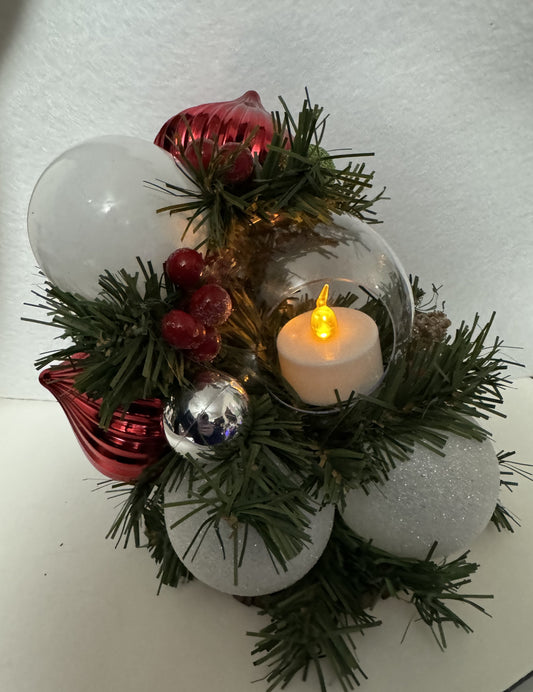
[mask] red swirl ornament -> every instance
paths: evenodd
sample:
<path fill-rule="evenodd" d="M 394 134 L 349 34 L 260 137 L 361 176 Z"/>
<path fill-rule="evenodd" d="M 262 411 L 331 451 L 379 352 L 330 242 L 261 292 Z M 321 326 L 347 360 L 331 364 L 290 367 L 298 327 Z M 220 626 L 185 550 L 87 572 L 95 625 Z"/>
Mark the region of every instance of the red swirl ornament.
<path fill-rule="evenodd" d="M 272 116 L 264 109 L 257 91 L 248 91 L 236 100 L 204 104 L 186 109 L 169 119 L 162 127 L 155 139 L 154 143 L 168 151 L 177 159 L 191 138 L 195 140 L 212 139 L 219 147 L 228 142 L 242 142 L 255 132 L 250 143 L 251 152 L 258 155 L 261 162 L 266 155 L 268 146 L 272 140 L 273 130 Z"/>
<path fill-rule="evenodd" d="M 100 400 L 94 400 L 76 390 L 72 384 L 80 369 L 66 363 L 59 369 L 48 369 L 41 372 L 38 380 L 57 400 L 63 409 L 78 441 L 89 460 L 98 471 L 114 480 L 124 482 L 134 482 L 144 469 L 158 461 L 169 448 L 165 436 L 162 421 L 162 405 L 160 399 L 138 400 L 133 402 L 128 411 L 117 410 L 114 414 L 107 430 L 99 427 L 99 418 Z"/>

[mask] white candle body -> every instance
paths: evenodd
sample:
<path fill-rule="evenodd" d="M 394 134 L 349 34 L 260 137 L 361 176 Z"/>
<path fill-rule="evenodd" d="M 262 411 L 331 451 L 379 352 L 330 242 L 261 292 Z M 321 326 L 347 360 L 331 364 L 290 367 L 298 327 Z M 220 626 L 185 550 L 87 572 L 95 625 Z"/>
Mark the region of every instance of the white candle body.
<path fill-rule="evenodd" d="M 366 395 L 375 387 L 383 374 L 383 365 L 377 325 L 372 318 L 358 310 L 347 308 L 335 308 L 338 328 L 335 334 L 329 339 L 321 340 L 313 334 L 311 327 L 311 311 L 302 314 L 289 321 L 281 330 L 277 338 L 277 349 L 282 374 L 304 402 L 316 405 L 327 405 L 336 403 L 335 389 L 338 390 L 341 401 L 347 399 L 352 391 Z"/>

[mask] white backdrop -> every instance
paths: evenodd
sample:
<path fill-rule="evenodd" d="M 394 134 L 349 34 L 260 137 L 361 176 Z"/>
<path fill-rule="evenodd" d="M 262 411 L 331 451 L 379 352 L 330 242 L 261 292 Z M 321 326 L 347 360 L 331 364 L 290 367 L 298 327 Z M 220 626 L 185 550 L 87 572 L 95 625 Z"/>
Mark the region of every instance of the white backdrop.
<path fill-rule="evenodd" d="M 441 294 L 451 319 L 470 321 L 477 310 L 487 320 L 494 308 L 498 312 L 494 334 L 501 334 L 507 344 L 524 348 L 508 354 L 529 365 L 515 374 L 533 373 L 533 191 L 533 5 L 530 1 L 462 0 L 387 2 L 295 0 L 199 0 L 189 2 L 49 0 L 0 0 L 0 332 L 2 341 L 0 396 L 48 398 L 38 385 L 32 363 L 38 353 L 52 347 L 52 330 L 19 321 L 22 314 L 37 316 L 23 305 L 36 281 L 35 265 L 26 236 L 25 217 L 31 190 L 44 167 L 63 150 L 89 137 L 105 134 L 131 134 L 151 141 L 165 119 L 186 107 L 209 101 L 233 99 L 250 89 L 258 90 L 267 109 L 277 108 L 280 93 L 296 111 L 308 86 L 312 97 L 331 114 L 325 146 L 332 149 L 341 146 L 377 153 L 368 163 L 377 171 L 376 188 L 386 187 L 391 200 L 379 205 L 380 231 L 396 251 L 408 272 L 420 274 L 422 285 L 443 284 Z"/>

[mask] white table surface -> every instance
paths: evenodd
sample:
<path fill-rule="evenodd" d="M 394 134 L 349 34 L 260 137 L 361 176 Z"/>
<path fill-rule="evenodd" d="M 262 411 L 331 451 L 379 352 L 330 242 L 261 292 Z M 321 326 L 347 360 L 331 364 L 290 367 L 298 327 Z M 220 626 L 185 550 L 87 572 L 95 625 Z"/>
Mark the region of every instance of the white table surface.
<path fill-rule="evenodd" d="M 57 403 L 2 399 L 0 403 L 2 442 L 2 472 L 0 567 L 0 690 L 7 692 L 139 692 L 174 689 L 180 692 L 235 692 L 266 689 L 265 683 L 250 684 L 265 672 L 254 668 L 250 654 L 254 642 L 244 632 L 259 629 L 267 623 L 251 609 L 196 582 L 174 589 L 165 586 L 158 597 L 155 565 L 145 550 L 117 549 L 104 536 L 115 515 L 114 503 L 100 491 L 93 492 L 98 476 L 81 451 Z M 400 642 L 414 610 L 395 600 L 380 603 L 375 612 L 385 623 L 358 640 L 359 659 L 369 678 L 362 686 L 362 692 L 412 691 L 419 692 L 502 692 L 533 670 L 533 483 L 524 480 L 516 491 L 503 495 L 505 505 L 519 517 L 523 526 L 513 534 L 499 534 L 491 525 L 475 543 L 470 557 L 481 565 L 468 592 L 494 594 L 494 600 L 484 602 L 492 618 L 467 608 L 462 612 L 475 631 L 469 635 L 453 628 L 448 629 L 448 650 L 442 654 L 424 624 L 413 622 L 404 642 Z M 533 379 L 519 379 L 507 394 L 504 409 L 508 417 L 491 421 L 497 449 L 516 450 L 518 460 L 533 462 Z M 316 681 L 295 681 L 288 692 L 318 692 Z M 332 680 L 329 691 L 340 692 L 340 686 Z"/>

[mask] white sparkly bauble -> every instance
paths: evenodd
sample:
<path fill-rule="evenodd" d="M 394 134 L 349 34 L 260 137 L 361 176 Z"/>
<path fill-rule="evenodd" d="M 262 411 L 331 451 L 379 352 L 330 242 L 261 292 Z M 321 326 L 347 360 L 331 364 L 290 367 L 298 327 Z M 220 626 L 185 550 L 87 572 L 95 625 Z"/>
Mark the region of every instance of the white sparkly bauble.
<path fill-rule="evenodd" d="M 176 553 L 190 572 L 200 581 L 222 592 L 244 596 L 254 596 L 271 593 L 287 588 L 303 577 L 316 563 L 325 549 L 333 526 L 334 505 L 327 505 L 315 514 L 306 514 L 309 524 L 307 532 L 311 540 L 295 557 L 286 562 L 286 571 L 278 564 L 274 565 L 262 539 L 254 528 L 249 526 L 242 565 L 238 569 L 238 584 L 234 578 L 234 552 L 235 548 L 233 529 L 226 520 L 221 520 L 218 533 L 211 525 L 206 529 L 201 526 L 209 516 L 207 510 L 201 510 L 173 528 L 173 524 L 193 510 L 195 506 L 188 504 L 180 506 L 165 506 L 165 521 L 171 543 Z M 188 497 L 188 484 L 185 480 L 179 487 L 165 492 L 165 504 L 186 501 Z M 246 529 L 241 523 L 238 527 L 237 560 L 242 552 Z"/>
<path fill-rule="evenodd" d="M 389 479 L 384 484 L 370 487 L 368 495 L 359 488 L 348 493 L 343 517 L 348 526 L 361 537 L 372 540 L 374 546 L 401 557 L 424 559 L 435 540 L 439 542 L 433 557 L 443 557 L 467 549 L 478 535 L 483 531 L 493 514 L 499 493 L 500 479 L 498 460 L 490 441 L 479 442 L 451 434 L 443 450 L 445 457 L 440 456 L 419 445 L 415 445 L 413 455 L 390 472 Z"/>
<path fill-rule="evenodd" d="M 187 223 L 187 214 L 156 213 L 157 209 L 166 206 L 174 200 L 178 203 L 192 200 L 188 197 L 172 198 L 162 192 L 150 188 L 147 183 L 165 184 L 160 181 L 190 189 L 192 184 L 177 167 L 171 155 L 151 142 L 128 136 L 103 136 L 86 141 L 66 151 L 48 166 L 37 182 L 30 201 L 28 213 L 28 233 L 33 253 L 44 274 L 60 288 L 93 299 L 99 291 L 98 278 L 106 269 L 114 273 L 123 268 L 133 274 L 139 271 L 137 255 L 145 262 L 151 260 L 156 271 L 161 271 L 163 263 L 173 251 L 185 244 L 191 247 L 198 245 L 204 237 L 190 232 L 182 239 Z"/>

